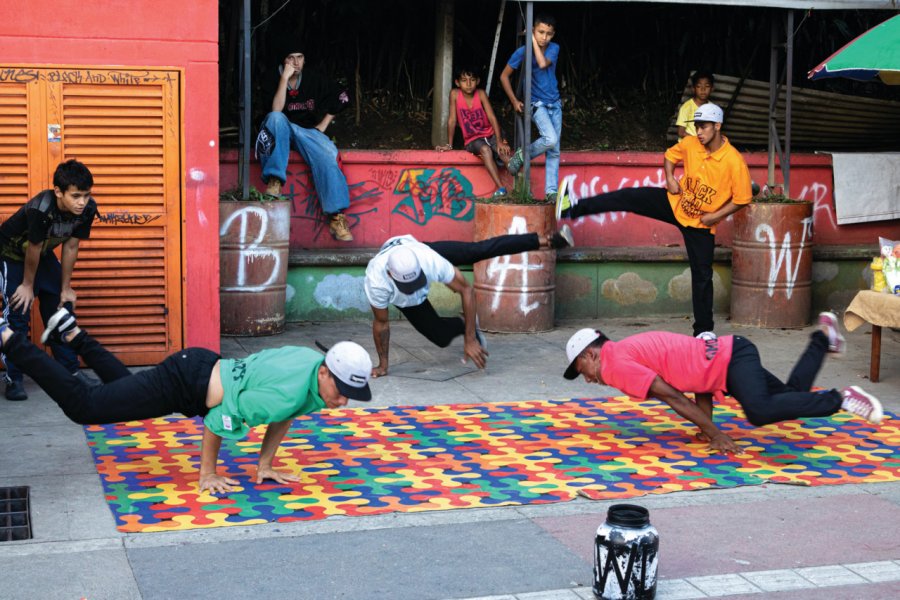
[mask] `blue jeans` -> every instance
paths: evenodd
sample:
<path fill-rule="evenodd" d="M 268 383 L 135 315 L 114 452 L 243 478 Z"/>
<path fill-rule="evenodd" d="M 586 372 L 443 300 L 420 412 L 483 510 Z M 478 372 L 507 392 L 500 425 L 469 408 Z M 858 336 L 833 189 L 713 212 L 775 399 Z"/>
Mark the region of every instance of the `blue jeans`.
<path fill-rule="evenodd" d="M 337 213 L 349 207 L 349 191 L 346 179 L 337 163 L 338 149 L 325 134 L 314 128 L 310 129 L 304 128 L 290 122 L 282 112 L 269 112 L 263 124 L 263 130 L 257 140 L 257 152 L 262 168 L 263 182 L 273 177 L 285 183 L 290 150 L 295 149 L 302 155 L 310 170 L 323 212 L 327 214 Z M 265 130 L 270 135 L 266 144 Z"/>
<path fill-rule="evenodd" d="M 49 252 L 41 258 L 36 271 L 33 289 L 35 297 L 38 301 L 42 320 L 45 325 L 49 319 L 58 309 L 60 303 L 61 283 L 61 265 L 54 253 Z M 3 258 L 0 276 L 0 290 L 2 290 L 4 304 L 3 315 L 8 321 L 13 331 L 28 336 L 30 328 L 30 309 L 24 312 L 10 309 L 9 300 L 22 282 L 24 275 L 24 263 Z M 71 374 L 79 370 L 77 353 L 65 344 L 50 343 L 49 345 L 56 360 Z M 19 382 L 23 381 L 23 374 L 10 359 L 8 355 L 1 355 L 7 367 L 7 379 Z"/>
<path fill-rule="evenodd" d="M 561 100 L 548 104 L 538 101 L 532 103 L 532 119 L 541 136 L 529 145 L 529 154 L 532 159 L 546 153 L 545 172 L 545 190 L 547 194 L 556 193 L 558 189 L 560 144 L 562 125 L 562 113 Z"/>

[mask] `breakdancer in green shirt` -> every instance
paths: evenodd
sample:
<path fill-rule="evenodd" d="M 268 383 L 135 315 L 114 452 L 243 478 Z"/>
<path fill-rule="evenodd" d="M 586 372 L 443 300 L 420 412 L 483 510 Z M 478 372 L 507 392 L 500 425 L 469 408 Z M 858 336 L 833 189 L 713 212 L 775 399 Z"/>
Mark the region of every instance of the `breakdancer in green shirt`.
<path fill-rule="evenodd" d="M 261 351 L 242 359 L 223 359 L 215 352 L 201 348 L 189 348 L 173 354 L 154 367 L 133 374 L 114 356 L 78 326 L 74 314 L 62 307 L 48 321 L 41 343 L 51 340 L 68 344 L 103 381 L 103 385 L 91 387 L 70 373 L 29 341 L 25 335 L 13 331 L 4 319 L 0 319 L 0 348 L 52 398 L 72 421 L 81 424 L 104 424 L 160 417 L 177 412 L 189 417 L 203 416 L 205 426 L 201 448 L 200 491 L 229 492 L 239 481 L 217 473 L 218 454 L 222 438 L 237 439 L 245 437 L 252 426 L 268 424 L 261 447 L 256 482 L 271 479 L 281 483 L 298 482 L 299 476 L 275 470 L 271 465 L 276 452 L 294 417 L 327 408 L 338 408 L 347 404 L 348 399 L 367 401 L 372 398 L 368 382 L 372 368 L 371 358 L 362 347 L 352 342 L 338 342 L 324 356 L 314 349 L 289 346 Z"/>

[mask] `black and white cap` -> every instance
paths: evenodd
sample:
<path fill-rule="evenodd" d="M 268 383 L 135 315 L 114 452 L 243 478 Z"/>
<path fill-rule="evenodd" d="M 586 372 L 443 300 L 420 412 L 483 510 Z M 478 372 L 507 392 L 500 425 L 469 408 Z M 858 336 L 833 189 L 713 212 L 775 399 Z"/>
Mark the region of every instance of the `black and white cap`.
<path fill-rule="evenodd" d="M 394 281 L 399 291 L 405 294 L 412 294 L 427 285 L 427 279 L 422 270 L 415 253 L 409 248 L 400 245 L 392 251 L 388 257 L 387 266 L 389 274 Z"/>
<path fill-rule="evenodd" d="M 327 367 L 334 376 L 336 385 L 340 393 L 350 399 L 368 402 L 371 398 L 371 391 L 368 383 L 372 369 L 372 361 L 366 350 L 354 342 L 343 341 L 337 343 L 326 353 L 325 362 Z"/>

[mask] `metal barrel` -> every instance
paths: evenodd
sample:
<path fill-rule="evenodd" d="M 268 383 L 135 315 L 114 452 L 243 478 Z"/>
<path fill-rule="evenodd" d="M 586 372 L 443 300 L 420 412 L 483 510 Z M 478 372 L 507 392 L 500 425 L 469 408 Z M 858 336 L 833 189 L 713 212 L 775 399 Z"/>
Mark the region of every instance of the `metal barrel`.
<path fill-rule="evenodd" d="M 548 331 L 554 328 L 556 250 L 537 250 L 480 261 L 474 265 L 475 296 L 481 329 L 493 332 L 529 332 Z M 546 233 L 554 230 L 554 208 L 552 204 L 529 205 L 515 205 L 476 203 L 475 224 L 475 240 L 479 241 L 501 235 L 527 233 Z"/>
<path fill-rule="evenodd" d="M 245 336 L 256 336 L 277 334 L 284 331 L 291 201 L 258 202 L 245 201 L 231 202 L 222 201 L 220 207 L 220 286 L 221 331 L 222 335 Z"/>
<path fill-rule="evenodd" d="M 732 252 L 731 323 L 766 328 L 801 328 L 810 323 L 812 285 L 812 203 L 791 200 L 790 202 L 754 202 L 734 215 L 734 228 Z"/>

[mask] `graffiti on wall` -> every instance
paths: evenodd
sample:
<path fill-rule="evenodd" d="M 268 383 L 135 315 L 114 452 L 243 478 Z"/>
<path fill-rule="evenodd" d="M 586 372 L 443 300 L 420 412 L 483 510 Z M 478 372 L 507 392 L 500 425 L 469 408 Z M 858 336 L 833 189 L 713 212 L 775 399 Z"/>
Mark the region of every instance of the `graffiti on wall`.
<path fill-rule="evenodd" d="M 162 216 L 159 214 L 137 214 L 126 211 L 118 212 L 97 213 L 97 218 L 99 222 L 107 224 L 120 225 L 143 225 L 155 221 Z"/>
<path fill-rule="evenodd" d="M 779 251 L 777 247 L 778 241 L 772 227 L 768 224 L 760 224 L 755 231 L 755 237 L 758 242 L 767 242 L 769 247 L 768 297 L 773 297 L 775 288 L 783 265 L 785 269 L 786 297 L 791 298 L 801 262 L 802 255 L 807 246 L 806 241 L 812 237 L 812 218 L 804 218 L 802 222 L 802 237 L 795 258 L 791 247 L 791 232 L 786 232 Z"/>
<path fill-rule="evenodd" d="M 428 168 L 411 168 L 402 170 L 394 188 L 394 194 L 405 196 L 397 204 L 392 212 L 408 219 L 419 225 L 426 225 L 433 217 L 443 217 L 458 221 L 471 221 L 474 216 L 473 192 L 471 183 L 457 168 L 447 167 L 439 170 Z"/>
<path fill-rule="evenodd" d="M 525 252 L 514 256 L 508 255 L 496 257 L 490 262 L 486 272 L 488 279 L 497 289 L 492 298 L 491 309 L 494 312 L 498 310 L 502 297 L 502 292 L 508 276 L 517 271 L 521 273 L 521 290 L 518 307 L 522 314 L 526 315 L 540 306 L 540 301 L 528 302 L 531 290 L 529 288 L 529 271 L 539 271 L 543 269 L 542 264 L 534 264 L 530 262 L 531 253 Z M 523 216 L 514 216 L 508 231 L 509 234 L 518 234 L 527 233 L 527 224 Z"/>
<path fill-rule="evenodd" d="M 270 225 L 267 212 L 261 207 L 249 206 L 233 212 L 220 226 L 220 238 L 232 241 L 237 248 L 236 256 L 237 263 L 234 267 L 234 282 L 222 282 L 221 290 L 226 291 L 263 291 L 275 282 L 281 265 L 282 255 L 278 250 L 264 244 Z M 248 265 L 263 260 L 272 262 L 272 269 L 268 275 L 259 269 L 248 269 Z M 254 276 L 263 281 L 251 281 L 248 276 L 252 272 Z M 231 269 L 223 269 L 223 276 L 227 277 Z M 283 232 L 280 237 L 285 238 L 287 232 Z M 274 227 L 283 226 L 275 223 Z"/>
<path fill-rule="evenodd" d="M 797 197 L 798 199 L 811 201 L 813 204 L 813 215 L 815 216 L 820 212 L 825 213 L 818 217 L 819 223 L 823 225 L 825 218 L 832 228 L 837 228 L 837 223 L 832 210 L 831 203 L 827 200 L 830 196 L 828 185 L 820 182 L 814 182 L 808 185 L 804 185 Z"/>
<path fill-rule="evenodd" d="M 309 221 L 313 223 L 313 240 L 318 239 L 323 232 L 327 232 L 329 224 L 328 219 L 322 210 L 320 200 L 314 184 L 310 170 L 306 167 L 292 172 L 288 170 L 286 183 L 282 190 L 282 194 L 292 201 L 291 218 Z M 383 192 L 377 183 L 369 181 L 348 184 L 350 207 L 343 211 L 351 231 L 360 224 L 363 215 L 377 212 L 377 207 L 366 201 L 379 199 Z"/>

